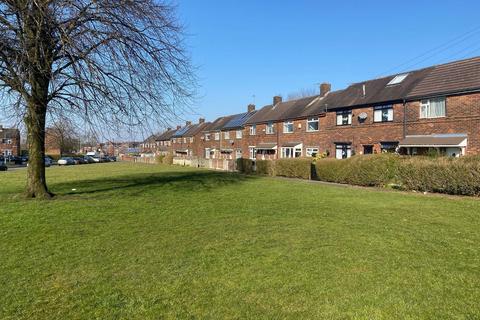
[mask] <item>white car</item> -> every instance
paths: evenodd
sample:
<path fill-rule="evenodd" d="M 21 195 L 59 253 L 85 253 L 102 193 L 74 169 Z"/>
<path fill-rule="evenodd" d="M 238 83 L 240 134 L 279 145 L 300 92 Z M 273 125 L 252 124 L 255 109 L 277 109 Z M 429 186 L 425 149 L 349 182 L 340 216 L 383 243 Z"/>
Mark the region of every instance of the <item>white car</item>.
<path fill-rule="evenodd" d="M 62 165 L 74 165 L 75 163 L 74 159 L 70 157 L 64 157 L 60 159 L 59 158 L 58 162 L 57 162 L 59 166 Z"/>

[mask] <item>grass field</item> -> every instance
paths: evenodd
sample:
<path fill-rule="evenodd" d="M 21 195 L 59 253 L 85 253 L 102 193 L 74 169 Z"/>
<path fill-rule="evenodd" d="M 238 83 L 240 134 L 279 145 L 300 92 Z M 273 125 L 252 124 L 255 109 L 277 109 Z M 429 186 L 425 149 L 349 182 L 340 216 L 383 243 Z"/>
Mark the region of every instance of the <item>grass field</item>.
<path fill-rule="evenodd" d="M 480 319 L 480 201 L 476 199 L 446 197 L 331 186 L 303 181 L 253 177 L 175 167 L 118 163 L 47 169 L 51 189 L 58 195 L 54 201 L 23 200 L 15 195 L 23 189 L 25 171 L 0 172 L 0 319 Z"/>

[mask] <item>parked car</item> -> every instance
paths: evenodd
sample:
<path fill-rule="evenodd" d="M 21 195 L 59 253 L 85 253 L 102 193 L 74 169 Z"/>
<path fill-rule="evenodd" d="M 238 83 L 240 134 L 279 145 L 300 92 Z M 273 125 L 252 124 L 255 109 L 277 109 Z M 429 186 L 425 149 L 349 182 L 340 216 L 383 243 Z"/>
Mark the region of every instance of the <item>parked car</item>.
<path fill-rule="evenodd" d="M 95 163 L 95 160 L 90 156 L 85 156 L 84 159 L 86 162 L 87 163 Z"/>
<path fill-rule="evenodd" d="M 73 158 L 69 157 L 62 157 L 62 158 L 58 160 L 58 164 L 59 166 L 62 165 L 73 165 L 75 164 L 75 160 Z"/>
<path fill-rule="evenodd" d="M 73 159 L 75 162 L 75 164 L 86 164 L 89 162 L 85 161 L 86 160 L 82 157 L 74 157 Z"/>
<path fill-rule="evenodd" d="M 44 157 L 44 159 L 45 167 L 49 167 L 53 164 L 53 160 L 49 157 Z"/>
<path fill-rule="evenodd" d="M 5 162 L 1 162 L 0 165 L 0 171 L 7 171 L 8 169 L 8 167 L 3 163 Z"/>
<path fill-rule="evenodd" d="M 115 161 L 117 161 L 117 157 L 116 156 L 112 156 L 110 157 L 111 161 L 117 162 Z"/>

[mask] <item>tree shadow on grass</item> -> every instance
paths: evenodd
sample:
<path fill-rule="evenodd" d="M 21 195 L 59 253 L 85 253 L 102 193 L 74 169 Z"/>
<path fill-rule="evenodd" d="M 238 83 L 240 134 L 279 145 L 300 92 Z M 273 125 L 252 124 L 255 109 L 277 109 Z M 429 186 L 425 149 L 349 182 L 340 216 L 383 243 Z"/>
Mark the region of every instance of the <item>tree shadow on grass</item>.
<path fill-rule="evenodd" d="M 112 192 L 119 195 L 123 194 L 130 195 L 142 194 L 146 192 L 161 192 L 162 189 L 170 191 L 201 191 L 224 187 L 229 185 L 242 183 L 248 180 L 256 179 L 255 177 L 232 173 L 209 171 L 196 171 L 182 172 L 177 172 L 142 173 L 111 177 L 79 180 L 51 184 L 51 189 L 58 195 L 63 195 L 100 194 Z"/>

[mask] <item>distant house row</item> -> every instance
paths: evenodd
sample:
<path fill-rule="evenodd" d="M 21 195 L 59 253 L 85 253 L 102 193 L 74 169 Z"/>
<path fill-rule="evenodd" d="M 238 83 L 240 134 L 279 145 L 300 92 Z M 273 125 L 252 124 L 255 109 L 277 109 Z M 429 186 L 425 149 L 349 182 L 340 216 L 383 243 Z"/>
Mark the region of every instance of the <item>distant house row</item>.
<path fill-rule="evenodd" d="M 347 158 L 355 154 L 368 154 L 386 152 L 395 152 L 411 155 L 419 155 L 433 152 L 456 157 L 469 154 L 480 154 L 480 57 L 458 61 L 353 84 L 343 90 L 331 91 L 331 84 L 321 83 L 319 95 L 284 102 L 280 96 L 273 97 L 272 104 L 255 111 L 255 105 L 249 105 L 246 112 L 221 117 L 210 123 L 201 118 L 196 124 L 189 123 L 148 138 L 142 145 L 144 152 L 161 153 L 172 153 L 179 158 L 226 159 L 244 158 L 257 159 L 271 159 L 313 156 L 320 153 L 330 157 Z"/>
<path fill-rule="evenodd" d="M 20 148 L 20 133 L 19 129 L 15 128 L 6 128 L 0 125 L 0 156 L 8 157 L 11 156 L 19 156 L 21 151 Z"/>

